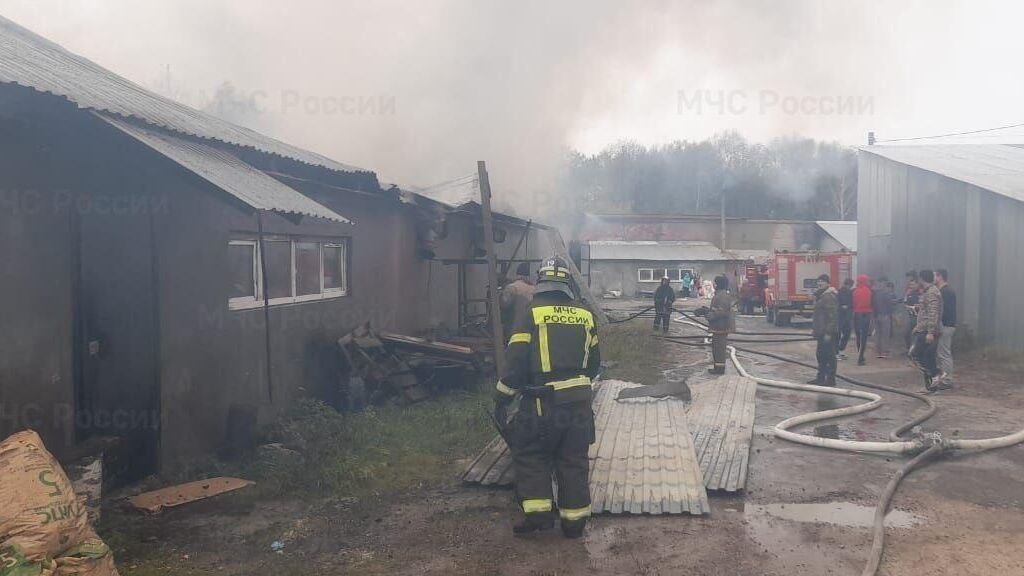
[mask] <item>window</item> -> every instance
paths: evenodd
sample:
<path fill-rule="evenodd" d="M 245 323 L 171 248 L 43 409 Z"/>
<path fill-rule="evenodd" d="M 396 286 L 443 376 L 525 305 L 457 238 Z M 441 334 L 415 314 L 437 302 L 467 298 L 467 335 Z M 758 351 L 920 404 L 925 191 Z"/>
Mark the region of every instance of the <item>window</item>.
<path fill-rule="evenodd" d="M 677 269 L 666 269 L 666 275 L 670 281 L 676 282 L 681 280 L 681 270 Z"/>
<path fill-rule="evenodd" d="M 270 238 L 263 241 L 263 263 L 260 260 L 260 243 L 254 239 L 232 240 L 229 244 L 229 266 L 231 277 L 231 292 L 229 298 L 229 309 L 244 309 L 262 306 L 265 289 L 269 304 L 274 305 L 310 301 L 343 296 L 347 296 L 347 240 L 341 239 L 320 240 L 304 239 Z M 261 266 L 265 263 L 265 277 Z"/>
<path fill-rule="evenodd" d="M 257 291 L 258 281 L 257 271 L 258 267 L 256 241 L 230 241 L 228 253 L 229 260 L 228 265 L 230 275 L 231 289 L 229 302 L 234 306 L 257 305 L 259 296 Z"/>
<path fill-rule="evenodd" d="M 692 269 L 654 269 L 640 268 L 638 271 L 638 282 L 660 282 L 662 278 L 669 278 L 670 282 L 680 282 L 688 272 L 692 278 L 694 275 Z"/>
<path fill-rule="evenodd" d="M 638 281 L 643 282 L 649 282 L 654 281 L 654 270 L 650 269 L 638 269 Z"/>

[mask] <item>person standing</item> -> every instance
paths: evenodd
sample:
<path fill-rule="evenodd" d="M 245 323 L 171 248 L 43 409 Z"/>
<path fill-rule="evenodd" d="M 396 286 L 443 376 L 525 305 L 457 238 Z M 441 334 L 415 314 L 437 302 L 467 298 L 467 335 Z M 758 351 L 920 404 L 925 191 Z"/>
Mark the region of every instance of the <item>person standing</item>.
<path fill-rule="evenodd" d="M 557 484 L 557 507 L 563 535 L 568 538 L 581 537 L 591 512 L 588 447 L 596 440 L 592 407 L 592 380 L 597 376 L 601 360 L 596 324 L 593 315 L 577 298 L 571 286 L 569 270 L 564 260 L 555 257 L 545 261 L 540 271 L 532 303 L 516 321 L 516 328 L 508 343 L 505 369 L 495 389 L 495 417 L 512 453 L 515 476 L 515 493 L 526 519 L 512 527 L 515 536 L 553 528 L 555 506 L 552 483 L 553 473 Z M 509 424 L 509 414 L 517 398 L 518 407 Z"/>
<path fill-rule="evenodd" d="M 526 262 L 517 264 L 516 273 L 516 279 L 501 289 L 499 302 L 506 340 L 511 336 L 515 319 L 521 315 L 529 306 L 534 293 L 534 287 L 531 281 L 530 265 Z"/>
<path fill-rule="evenodd" d="M 736 301 L 735 297 L 728 289 L 728 277 L 721 275 L 714 278 L 715 292 L 709 307 L 698 310 L 696 314 L 706 316 L 708 323 L 708 329 L 712 335 L 712 345 L 713 367 L 708 370 L 709 374 L 718 375 L 725 374 L 728 352 L 728 335 L 735 330 L 735 319 L 734 308 Z"/>
<path fill-rule="evenodd" d="M 941 370 L 940 383 L 941 388 L 951 388 L 953 384 L 953 371 L 954 365 L 952 353 L 952 344 L 957 325 L 957 297 L 955 292 L 948 283 L 948 270 L 939 268 L 935 272 L 935 281 L 942 297 L 943 311 L 941 322 L 940 336 L 937 351 L 938 368 Z"/>
<path fill-rule="evenodd" d="M 839 310 L 838 322 L 839 338 L 837 345 L 839 357 L 845 359 L 845 350 L 848 344 L 851 334 L 853 326 L 853 279 L 846 278 L 838 291 L 837 298 Z"/>
<path fill-rule="evenodd" d="M 888 358 L 893 330 L 893 315 L 895 300 L 894 287 L 892 282 L 883 277 L 878 280 L 873 296 L 872 307 L 874 311 L 876 343 L 877 358 Z"/>
<path fill-rule="evenodd" d="M 813 334 L 817 342 L 816 354 L 818 366 L 817 377 L 808 383 L 826 386 L 835 386 L 836 366 L 836 347 L 838 336 L 838 301 L 837 290 L 831 286 L 830 277 L 826 274 L 822 274 L 817 281 L 818 286 L 813 313 Z"/>
<path fill-rule="evenodd" d="M 871 321 L 874 314 L 873 303 L 873 293 L 870 283 L 870 278 L 864 274 L 860 274 L 857 279 L 857 286 L 852 292 L 852 307 L 854 328 L 858 353 L 858 367 L 866 364 L 865 355 L 871 328 Z"/>
<path fill-rule="evenodd" d="M 923 374 L 926 391 L 933 392 L 938 389 L 936 380 L 940 373 L 937 364 L 937 353 L 938 341 L 941 335 L 941 323 L 943 312 L 943 304 L 941 292 L 934 284 L 934 273 L 930 270 L 924 270 L 919 273 L 919 281 L 924 288 L 919 307 L 916 324 L 913 330 L 914 340 L 912 348 L 911 359 Z"/>
<path fill-rule="evenodd" d="M 668 333 L 674 301 L 676 296 L 668 278 L 664 276 L 654 294 L 654 305 L 655 309 L 654 330 L 657 331 L 660 326 L 663 333 Z"/>
<path fill-rule="evenodd" d="M 692 288 L 694 281 L 693 277 L 689 271 L 686 271 L 683 276 L 682 281 L 682 298 L 690 298 L 692 293 Z"/>
<path fill-rule="evenodd" d="M 917 271 L 912 270 L 906 273 L 906 286 L 904 292 L 904 296 L 901 300 L 905 307 L 907 324 L 904 330 L 904 336 L 905 348 L 910 354 L 910 349 L 913 343 L 913 332 L 917 319 L 917 308 L 920 301 L 921 289 L 918 280 L 918 275 Z"/>

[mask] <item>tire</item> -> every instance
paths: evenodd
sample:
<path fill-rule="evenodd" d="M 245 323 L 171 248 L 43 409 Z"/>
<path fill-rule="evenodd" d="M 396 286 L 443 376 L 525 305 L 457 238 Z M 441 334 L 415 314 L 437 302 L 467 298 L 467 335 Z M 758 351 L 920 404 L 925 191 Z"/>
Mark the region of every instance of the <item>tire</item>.
<path fill-rule="evenodd" d="M 775 315 L 774 321 L 774 325 L 778 327 L 782 327 L 790 325 L 791 314 L 785 314 L 777 311 Z"/>

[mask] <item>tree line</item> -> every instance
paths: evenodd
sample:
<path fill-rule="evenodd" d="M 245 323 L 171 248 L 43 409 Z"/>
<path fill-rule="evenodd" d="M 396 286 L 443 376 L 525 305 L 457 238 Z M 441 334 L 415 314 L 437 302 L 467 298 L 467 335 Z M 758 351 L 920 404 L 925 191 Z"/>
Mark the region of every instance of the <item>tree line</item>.
<path fill-rule="evenodd" d="M 823 220 L 856 220 L 857 171 L 855 150 L 837 143 L 798 137 L 779 138 L 765 144 L 751 142 L 731 131 L 703 141 L 676 141 L 668 144 L 647 146 L 627 141 L 610 146 L 595 155 L 570 152 L 561 177 L 560 190 L 588 212 L 703 214 L 719 214 L 724 196 L 726 214 L 730 216 L 766 219 Z"/>

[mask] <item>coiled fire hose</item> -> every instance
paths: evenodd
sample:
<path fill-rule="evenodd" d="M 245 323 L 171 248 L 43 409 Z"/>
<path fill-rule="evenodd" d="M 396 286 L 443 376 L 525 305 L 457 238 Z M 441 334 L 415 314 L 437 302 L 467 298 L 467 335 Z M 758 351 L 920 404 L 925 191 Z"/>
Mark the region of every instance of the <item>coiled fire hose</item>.
<path fill-rule="evenodd" d="M 880 497 L 874 519 L 872 548 L 861 576 L 875 576 L 884 554 L 884 520 L 900 483 L 909 473 L 946 452 L 954 450 L 969 450 L 980 451 L 1009 447 L 1024 442 L 1024 429 L 1012 434 L 986 439 L 947 439 L 936 433 L 925 435 L 920 434 L 913 440 L 901 440 L 901 435 L 936 414 L 937 407 L 932 400 L 922 395 L 877 384 L 862 382 L 840 375 L 836 377 L 859 386 L 882 390 L 918 399 L 928 404 L 928 410 L 892 431 L 887 442 L 872 442 L 822 438 L 792 432 L 791 429 L 804 424 L 868 412 L 882 406 L 882 396 L 870 392 L 789 382 L 753 376 L 739 363 L 737 351 L 762 355 L 809 368 L 817 367 L 777 354 L 728 346 L 731 360 L 739 373 L 763 386 L 820 393 L 864 399 L 869 401 L 855 406 L 814 412 L 785 419 L 773 428 L 774 435 L 783 439 L 807 445 L 847 451 L 880 453 L 917 454 L 894 474 Z M 696 318 L 682 311 L 674 310 L 687 319 L 676 321 L 706 332 L 708 327 Z M 664 337 L 667 341 L 690 346 L 706 346 L 707 333 L 701 336 L 706 342 L 687 342 L 684 337 Z M 764 335 L 789 335 L 792 333 L 764 333 Z M 641 312 L 624 321 L 639 317 Z M 746 335 L 758 335 L 758 333 L 738 333 Z"/>

